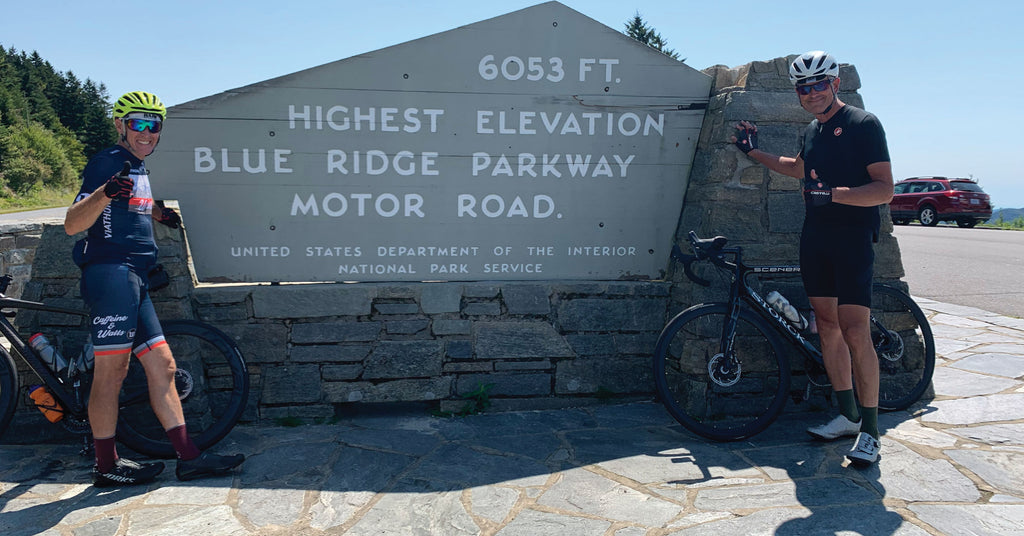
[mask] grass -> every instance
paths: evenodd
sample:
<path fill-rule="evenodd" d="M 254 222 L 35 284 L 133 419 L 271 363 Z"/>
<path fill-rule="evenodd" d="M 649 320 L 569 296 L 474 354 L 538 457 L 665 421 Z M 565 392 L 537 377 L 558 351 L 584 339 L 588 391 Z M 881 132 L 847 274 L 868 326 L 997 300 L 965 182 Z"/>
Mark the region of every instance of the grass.
<path fill-rule="evenodd" d="M 65 207 L 70 206 L 78 190 L 69 191 L 38 190 L 26 195 L 10 197 L 0 192 L 0 213 L 11 213 L 51 208 Z"/>

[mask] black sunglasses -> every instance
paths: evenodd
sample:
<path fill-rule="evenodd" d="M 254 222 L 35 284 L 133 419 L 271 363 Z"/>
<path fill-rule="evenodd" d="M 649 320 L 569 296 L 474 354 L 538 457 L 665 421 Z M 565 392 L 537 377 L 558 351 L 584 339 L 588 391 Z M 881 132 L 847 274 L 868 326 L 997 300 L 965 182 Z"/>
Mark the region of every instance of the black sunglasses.
<path fill-rule="evenodd" d="M 801 85 L 797 85 L 795 88 L 797 93 L 804 96 L 809 95 L 812 91 L 819 92 L 825 91 L 829 86 L 833 80 L 827 79 L 813 84 Z"/>

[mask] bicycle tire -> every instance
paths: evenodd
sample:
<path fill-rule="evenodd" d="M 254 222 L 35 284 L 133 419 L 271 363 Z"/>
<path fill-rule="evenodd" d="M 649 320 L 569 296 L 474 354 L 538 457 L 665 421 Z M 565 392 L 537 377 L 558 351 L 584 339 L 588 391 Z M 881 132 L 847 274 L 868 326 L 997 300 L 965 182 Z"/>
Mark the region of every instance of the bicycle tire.
<path fill-rule="evenodd" d="M 0 437 L 3 436 L 14 414 L 17 403 L 19 387 L 18 371 L 11 355 L 4 350 L 0 348 Z"/>
<path fill-rule="evenodd" d="M 177 367 L 176 382 L 189 435 L 200 450 L 205 450 L 225 437 L 235 425 L 245 410 L 249 391 L 249 375 L 243 356 L 235 343 L 223 332 L 205 323 L 187 320 L 163 322 L 164 336 L 174 356 Z M 163 428 L 153 412 L 148 399 L 145 373 L 139 359 L 132 359 L 122 388 L 117 433 L 118 440 L 133 450 L 153 457 L 170 458 L 175 456 L 175 452 Z"/>
<path fill-rule="evenodd" d="M 734 349 L 740 360 L 740 371 L 734 377 L 710 372 L 725 359 L 719 353 L 724 323 L 728 313 L 727 303 L 693 305 L 668 322 L 660 334 L 653 359 L 653 370 L 658 397 L 672 416 L 687 429 L 700 436 L 717 441 L 735 441 L 750 437 L 766 429 L 780 414 L 788 396 L 791 379 L 788 358 L 780 341 L 770 325 L 753 311 L 741 307 L 739 312 Z"/>
<path fill-rule="evenodd" d="M 922 310 L 905 292 L 886 285 L 878 284 L 873 287 L 871 314 L 885 327 L 888 337 L 873 322 L 871 335 L 879 361 L 880 384 L 879 393 L 879 408 L 885 410 L 903 410 L 919 400 L 931 384 L 935 363 L 935 344 L 930 326 Z"/>

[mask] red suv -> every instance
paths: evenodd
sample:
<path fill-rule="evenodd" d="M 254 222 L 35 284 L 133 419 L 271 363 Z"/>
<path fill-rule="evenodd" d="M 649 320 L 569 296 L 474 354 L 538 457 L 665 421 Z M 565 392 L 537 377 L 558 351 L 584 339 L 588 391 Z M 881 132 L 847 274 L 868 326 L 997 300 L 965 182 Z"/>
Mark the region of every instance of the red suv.
<path fill-rule="evenodd" d="M 924 226 L 934 226 L 941 221 L 956 221 L 960 227 L 972 227 L 991 218 L 992 208 L 989 197 L 974 180 L 959 178 L 933 177 L 915 177 L 901 181 L 895 185 L 894 195 L 890 205 L 891 218 L 894 224 L 902 225 L 916 219 Z"/>

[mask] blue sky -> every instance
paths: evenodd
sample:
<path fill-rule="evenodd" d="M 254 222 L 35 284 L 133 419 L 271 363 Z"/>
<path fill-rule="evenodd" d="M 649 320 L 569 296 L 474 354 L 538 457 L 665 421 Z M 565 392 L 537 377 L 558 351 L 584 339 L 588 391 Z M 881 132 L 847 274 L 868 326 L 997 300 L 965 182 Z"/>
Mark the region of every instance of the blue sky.
<path fill-rule="evenodd" d="M 886 129 L 896 179 L 922 175 L 973 176 L 991 196 L 996 207 L 1024 207 L 1024 176 L 1019 159 L 1024 112 L 1019 102 L 1024 82 L 1022 71 L 1024 2 L 981 0 L 971 2 L 938 0 L 784 3 L 759 1 L 693 2 L 678 0 L 567 0 L 562 3 L 619 31 L 637 10 L 694 69 L 720 64 L 730 67 L 821 48 L 859 69 L 866 108 L 878 116 Z M 184 1 L 144 3 L 33 0 L 5 6 L 0 21 L 0 45 L 38 52 L 56 68 L 105 84 L 111 96 L 138 89 L 153 91 L 170 106 L 429 35 L 534 5 L 541 2 L 506 0 L 440 0 L 433 2 L 382 0 L 356 2 L 316 0 Z"/>

